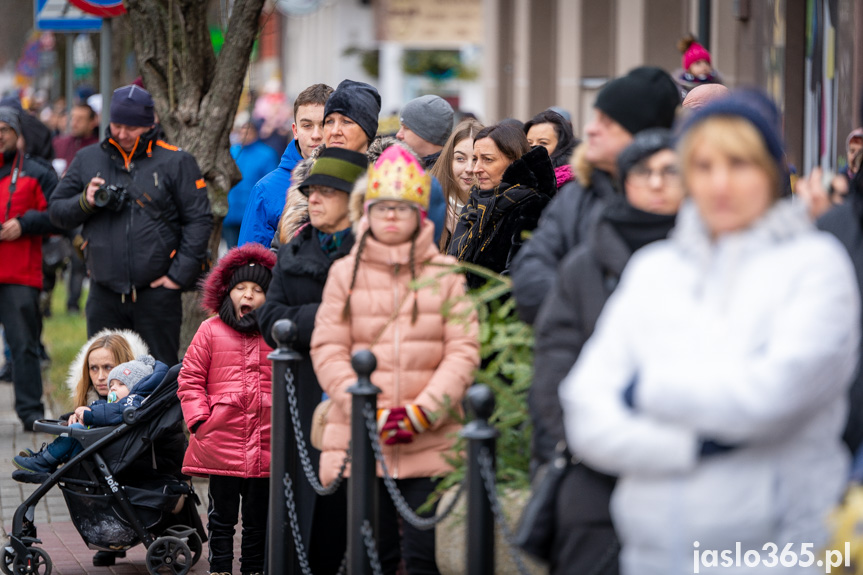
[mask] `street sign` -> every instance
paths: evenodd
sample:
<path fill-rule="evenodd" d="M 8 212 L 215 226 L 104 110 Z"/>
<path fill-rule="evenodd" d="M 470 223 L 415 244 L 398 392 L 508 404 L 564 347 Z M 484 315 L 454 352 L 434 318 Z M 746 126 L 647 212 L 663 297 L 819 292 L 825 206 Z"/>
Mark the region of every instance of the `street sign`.
<path fill-rule="evenodd" d="M 69 0 L 71 4 L 90 14 L 105 18 L 110 18 L 125 14 L 126 11 L 121 0 Z"/>
<path fill-rule="evenodd" d="M 71 5 L 65 0 L 34 0 L 34 8 L 36 29 L 43 31 L 66 32 L 76 32 L 99 31 L 102 25 L 102 19 L 86 13 Z"/>

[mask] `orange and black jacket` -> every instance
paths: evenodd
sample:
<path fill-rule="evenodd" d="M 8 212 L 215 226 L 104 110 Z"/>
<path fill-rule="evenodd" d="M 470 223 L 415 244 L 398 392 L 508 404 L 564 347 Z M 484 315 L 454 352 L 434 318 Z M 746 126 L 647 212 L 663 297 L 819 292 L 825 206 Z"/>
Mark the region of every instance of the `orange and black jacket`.
<path fill-rule="evenodd" d="M 78 152 L 58 186 L 49 204 L 49 214 L 53 224 L 69 230 L 83 223 L 84 252 L 91 280 L 117 293 L 126 294 L 149 285 L 154 280 L 165 275 L 185 289 L 193 288 L 202 270 L 212 225 L 212 218 L 206 187 L 199 168 L 193 156 L 159 139 L 154 128 L 140 137 L 131 153 L 126 153 L 109 135 L 103 142 L 84 148 Z M 118 211 L 92 206 L 85 200 L 86 189 L 91 178 L 102 177 L 107 184 L 125 188 L 129 198 Z"/>

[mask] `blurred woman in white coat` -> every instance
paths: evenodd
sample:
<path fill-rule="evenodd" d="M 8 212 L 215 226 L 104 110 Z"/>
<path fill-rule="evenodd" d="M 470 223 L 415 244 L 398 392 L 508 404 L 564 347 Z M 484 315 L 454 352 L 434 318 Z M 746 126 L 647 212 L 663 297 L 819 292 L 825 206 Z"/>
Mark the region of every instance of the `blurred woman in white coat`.
<path fill-rule="evenodd" d="M 854 273 L 846 252 L 833 237 L 815 230 L 802 207 L 780 197 L 784 177 L 778 111 L 766 95 L 744 90 L 708 105 L 687 120 L 679 145 L 682 175 L 689 194 L 670 239 L 647 246 L 632 257 L 591 338 L 560 390 L 569 445 L 589 466 L 621 477 L 612 498 L 612 516 L 622 544 L 621 569 L 623 574 L 756 573 L 769 572 L 814 573 L 828 537 L 827 515 L 843 494 L 850 454 L 840 440 L 847 414 L 847 391 L 857 365 L 860 303 Z"/>

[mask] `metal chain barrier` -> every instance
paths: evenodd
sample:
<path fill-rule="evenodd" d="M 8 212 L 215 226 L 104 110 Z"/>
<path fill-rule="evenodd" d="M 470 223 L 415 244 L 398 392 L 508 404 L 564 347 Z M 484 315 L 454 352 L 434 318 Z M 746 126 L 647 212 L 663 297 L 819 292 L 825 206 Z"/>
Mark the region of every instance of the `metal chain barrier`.
<path fill-rule="evenodd" d="M 424 518 L 416 514 L 410 507 L 399 490 L 394 478 L 390 475 L 383 455 L 378 436 L 376 416 L 367 405 L 364 414 L 369 436 L 376 459 L 381 465 L 384 483 L 399 514 L 414 527 L 421 530 L 427 530 L 434 527 L 452 513 L 464 490 L 466 481 L 462 481 L 454 498 L 446 509 L 434 517 Z"/>
<path fill-rule="evenodd" d="M 495 474 L 493 466 L 492 458 L 487 448 L 481 447 L 478 457 L 480 466 L 480 470 L 490 502 L 495 521 L 501 529 L 507 546 L 507 550 L 521 575 L 530 575 L 528 570 L 521 557 L 521 553 L 513 542 L 514 538 L 513 534 L 509 527 L 506 516 L 504 515 L 502 507 L 497 497 L 497 491 Z"/>
<path fill-rule="evenodd" d="M 298 515 L 296 511 L 292 486 L 292 481 L 289 475 L 286 474 L 283 482 L 285 489 L 286 506 L 288 511 L 290 526 L 298 558 L 303 575 L 313 575 L 308 560 L 299 530 L 299 524 Z M 337 575 L 344 575 L 347 571 L 347 552 L 344 556 Z"/>
<path fill-rule="evenodd" d="M 369 560 L 372 570 L 375 575 L 382 575 L 383 572 L 374 538 L 374 533 L 371 525 L 369 521 L 365 519 L 361 529 Z"/>
<path fill-rule="evenodd" d="M 329 486 L 325 487 L 320 483 L 314 471 L 301 427 L 293 371 L 289 368 L 285 373 L 285 385 L 289 407 L 289 411 L 296 442 L 297 450 L 304 474 L 315 492 L 321 496 L 327 496 L 335 493 L 343 481 L 346 468 L 350 460 L 350 447 L 342 463 L 336 478 Z"/>

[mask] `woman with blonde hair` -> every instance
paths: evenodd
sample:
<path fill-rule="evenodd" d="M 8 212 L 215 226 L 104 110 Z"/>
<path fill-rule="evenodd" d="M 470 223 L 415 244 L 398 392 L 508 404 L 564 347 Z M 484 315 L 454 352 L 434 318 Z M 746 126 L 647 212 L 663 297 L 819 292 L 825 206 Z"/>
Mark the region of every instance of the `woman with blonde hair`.
<path fill-rule="evenodd" d="M 683 130 L 679 146 L 682 179 L 690 197 L 681 208 L 671 237 L 635 252 L 599 319 L 595 331 L 560 390 L 568 445 L 592 468 L 620 477 L 611 498 L 612 519 L 621 541 L 621 573 L 645 575 L 701 572 L 709 566 L 723 566 L 722 573 L 750 573 L 752 564 L 726 562 L 724 550 L 758 550 L 766 565 L 790 548 L 802 559 L 784 572 L 810 573 L 803 567 L 827 542 L 826 516 L 841 497 L 847 476 L 850 455 L 841 438 L 848 410 L 848 390 L 858 362 L 860 300 L 853 268 L 844 249 L 835 238 L 814 228 L 803 206 L 782 198 L 783 156 L 778 109 L 762 92 L 742 91 L 711 103 L 691 116 Z"/>
<path fill-rule="evenodd" d="M 440 247 L 445 251 L 457 222 L 461 209 L 468 201 L 472 186 L 476 183 L 473 172 L 473 142 L 475 137 L 484 128 L 475 118 L 467 118 L 458 124 L 443 147 L 439 158 L 433 167 L 429 169 L 429 173 L 441 183 L 447 208 L 445 220 L 445 228 L 441 236 Z"/>

